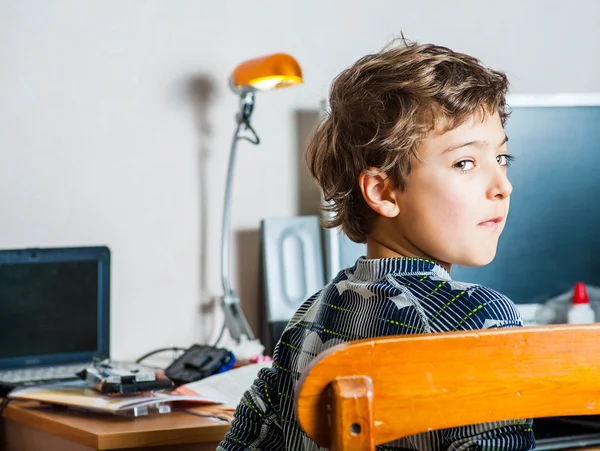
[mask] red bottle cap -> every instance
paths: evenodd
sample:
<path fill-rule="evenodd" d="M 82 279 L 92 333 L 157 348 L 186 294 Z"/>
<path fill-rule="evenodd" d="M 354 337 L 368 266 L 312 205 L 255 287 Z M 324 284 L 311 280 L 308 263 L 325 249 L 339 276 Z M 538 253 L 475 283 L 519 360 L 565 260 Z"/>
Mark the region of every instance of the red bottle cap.
<path fill-rule="evenodd" d="M 581 282 L 579 282 L 575 284 L 572 302 L 574 304 L 589 304 L 589 300 L 585 284 Z"/>

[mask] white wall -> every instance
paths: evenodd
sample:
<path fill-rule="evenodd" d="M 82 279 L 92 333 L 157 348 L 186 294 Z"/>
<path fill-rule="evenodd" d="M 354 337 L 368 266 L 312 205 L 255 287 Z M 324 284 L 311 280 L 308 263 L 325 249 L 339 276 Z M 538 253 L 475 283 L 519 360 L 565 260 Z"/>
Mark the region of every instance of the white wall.
<path fill-rule="evenodd" d="M 150 349 L 167 345 L 186 346 L 216 338 L 222 314 L 210 311 L 210 296 L 220 295 L 219 256 L 221 206 L 226 165 L 237 99 L 227 88 L 227 77 L 234 66 L 245 59 L 281 50 L 295 55 L 304 69 L 306 83 L 300 87 L 259 95 L 254 124 L 262 139 L 260 148 L 242 145 L 235 182 L 233 224 L 235 231 L 256 230 L 262 217 L 295 215 L 298 211 L 298 155 L 295 117 L 299 110 L 315 109 L 334 75 L 365 53 L 379 48 L 400 31 L 421 42 L 436 42 L 477 56 L 487 64 L 506 71 L 513 82 L 513 92 L 600 92 L 600 2 L 594 0 L 554 1 L 349 1 L 305 0 L 301 2 L 197 0 L 0 0 L 0 248 L 100 244 L 107 244 L 113 251 L 112 320 L 113 356 L 131 359 Z M 253 325 L 257 326 L 258 243 L 255 231 L 241 234 L 247 272 L 241 278 L 243 301 Z M 209 86 L 208 101 L 195 102 L 192 86 Z"/>

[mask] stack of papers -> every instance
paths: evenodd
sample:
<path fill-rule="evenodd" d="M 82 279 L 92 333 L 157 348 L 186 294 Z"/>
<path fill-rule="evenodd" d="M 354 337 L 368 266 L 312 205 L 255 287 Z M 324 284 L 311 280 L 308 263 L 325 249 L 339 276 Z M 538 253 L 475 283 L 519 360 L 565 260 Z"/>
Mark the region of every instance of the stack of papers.
<path fill-rule="evenodd" d="M 222 404 L 225 400 L 198 395 L 186 395 L 157 392 L 133 396 L 104 396 L 94 390 L 87 387 L 84 381 L 74 381 L 76 382 L 22 388 L 13 390 L 9 395 L 10 399 L 33 400 L 45 403 L 66 406 L 91 411 L 124 415 L 140 416 L 153 412 L 165 413 L 170 412 L 169 402 L 182 401 L 204 404 Z"/>

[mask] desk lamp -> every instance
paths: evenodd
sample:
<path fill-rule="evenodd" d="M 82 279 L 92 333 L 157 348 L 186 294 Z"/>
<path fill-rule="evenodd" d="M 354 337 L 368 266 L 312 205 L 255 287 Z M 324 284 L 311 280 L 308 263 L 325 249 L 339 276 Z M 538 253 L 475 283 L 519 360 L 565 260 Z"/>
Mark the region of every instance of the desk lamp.
<path fill-rule="evenodd" d="M 277 89 L 302 83 L 302 73 L 298 62 L 290 55 L 279 53 L 248 60 L 238 65 L 234 70 L 230 79 L 230 84 L 233 91 L 240 96 L 239 111 L 236 117 L 237 126 L 233 138 L 230 151 L 225 190 L 222 224 L 221 265 L 221 277 L 224 294 L 221 299 L 221 305 L 224 312 L 225 322 L 217 343 L 220 341 L 225 327 L 229 330 L 232 338 L 240 342 L 244 335 L 249 341 L 255 338 L 241 309 L 239 297 L 232 288 L 229 276 L 230 240 L 230 211 L 232 184 L 237 145 L 238 141 L 245 140 L 255 145 L 259 145 L 260 139 L 250 123 L 250 119 L 254 108 L 256 92 Z"/>

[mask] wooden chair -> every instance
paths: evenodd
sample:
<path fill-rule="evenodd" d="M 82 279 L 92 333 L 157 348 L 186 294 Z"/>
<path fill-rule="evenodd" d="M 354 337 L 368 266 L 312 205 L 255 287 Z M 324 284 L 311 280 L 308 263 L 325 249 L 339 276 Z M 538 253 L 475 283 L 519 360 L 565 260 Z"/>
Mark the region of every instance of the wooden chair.
<path fill-rule="evenodd" d="M 501 420 L 554 416 L 600 414 L 600 324 L 532 327 L 422 335 L 383 337 L 342 344 L 332 348 L 315 358 L 303 373 L 296 391 L 296 414 L 302 429 L 319 445 L 334 450 L 374 450 L 377 445 L 406 436 L 426 431 Z"/>

